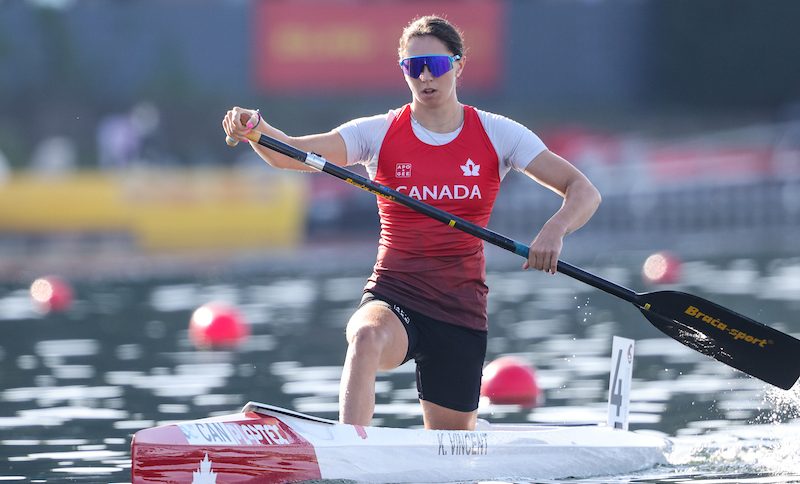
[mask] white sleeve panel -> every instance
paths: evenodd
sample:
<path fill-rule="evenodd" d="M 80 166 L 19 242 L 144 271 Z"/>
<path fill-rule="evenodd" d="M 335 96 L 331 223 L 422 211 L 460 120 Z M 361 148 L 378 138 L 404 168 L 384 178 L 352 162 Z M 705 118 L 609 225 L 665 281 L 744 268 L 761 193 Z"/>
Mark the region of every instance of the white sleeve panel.
<path fill-rule="evenodd" d="M 387 113 L 354 119 L 343 124 L 333 130 L 341 135 L 346 145 L 347 161 L 347 166 L 359 163 L 364 164 L 371 179 L 374 179 L 377 169 L 378 157 L 383 140 L 392 122 L 399 112 L 398 110 L 392 110 Z"/>
<path fill-rule="evenodd" d="M 499 168 L 501 179 L 512 169 L 523 172 L 534 158 L 547 149 L 545 145 L 539 137 L 525 126 L 504 116 L 484 111 L 478 109 L 478 113 L 485 130 L 497 153 L 500 164 Z"/>

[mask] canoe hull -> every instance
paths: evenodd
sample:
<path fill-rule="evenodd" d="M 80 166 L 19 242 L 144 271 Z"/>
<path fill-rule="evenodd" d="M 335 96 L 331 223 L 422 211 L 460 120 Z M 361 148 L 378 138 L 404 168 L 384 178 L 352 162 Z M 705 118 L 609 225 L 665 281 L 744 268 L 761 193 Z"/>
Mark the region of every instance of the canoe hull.
<path fill-rule="evenodd" d="M 217 483 L 234 482 L 284 483 L 315 479 L 345 479 L 376 482 L 446 482 L 505 478 L 554 479 L 627 473 L 665 463 L 664 453 L 669 442 L 658 437 L 619 430 L 603 426 L 486 425 L 474 431 L 438 431 L 346 425 L 266 405 L 250 402 L 241 413 L 156 427 L 137 432 L 132 442 L 132 483 L 171 482 Z"/>

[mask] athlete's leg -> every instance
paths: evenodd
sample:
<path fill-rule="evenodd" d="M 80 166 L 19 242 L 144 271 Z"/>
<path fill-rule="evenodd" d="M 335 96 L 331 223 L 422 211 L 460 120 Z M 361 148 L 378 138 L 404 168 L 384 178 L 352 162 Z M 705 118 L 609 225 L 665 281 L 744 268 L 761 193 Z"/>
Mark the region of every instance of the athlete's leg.
<path fill-rule="evenodd" d="M 392 310 L 380 301 L 373 301 L 364 305 L 355 312 L 348 323 L 346 333 L 348 345 L 340 387 L 340 397 L 339 402 L 341 422 L 356 425 L 369 425 L 373 416 L 375 401 L 375 383 L 377 371 L 393 369 L 403 363 L 408 349 L 408 337 L 404 326 Z"/>
<path fill-rule="evenodd" d="M 422 405 L 424 425 L 426 429 L 451 430 L 474 430 L 477 419 L 477 410 L 470 412 L 463 412 L 447 408 L 425 400 L 419 400 Z"/>
<path fill-rule="evenodd" d="M 415 354 L 417 365 L 417 387 L 422 408 L 425 427 L 429 429 L 473 430 L 476 424 L 483 365 L 486 352 L 487 332 L 462 327 L 422 316 L 415 315 L 414 320 L 420 333 L 419 341 Z"/>

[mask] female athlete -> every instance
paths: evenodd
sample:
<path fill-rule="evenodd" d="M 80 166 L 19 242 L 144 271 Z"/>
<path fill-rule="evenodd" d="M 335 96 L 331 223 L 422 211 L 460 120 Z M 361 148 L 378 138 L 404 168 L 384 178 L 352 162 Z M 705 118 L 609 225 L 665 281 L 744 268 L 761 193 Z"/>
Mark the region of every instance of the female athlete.
<path fill-rule="evenodd" d="M 256 110 L 233 107 L 221 122 L 227 135 L 240 140 L 251 128 L 307 151 L 316 153 L 341 166 L 363 162 L 371 179 L 482 226 L 486 227 L 502 178 L 512 169 L 521 172 L 564 197 L 560 209 L 544 224 L 530 245 L 528 260 L 522 266 L 555 274 L 564 237 L 588 222 L 601 201 L 595 186 L 574 166 L 549 150 L 533 132 L 513 120 L 460 103 L 456 90 L 458 79 L 464 74 L 467 59 L 460 32 L 446 19 L 427 15 L 415 20 L 405 28 L 399 41 L 399 67 L 411 92 L 411 103 L 383 114 L 352 120 L 326 133 L 295 137 L 287 135 L 266 122 Z M 346 326 L 347 348 L 340 389 L 340 420 L 351 425 L 369 425 L 374 412 L 376 375 L 379 370 L 390 370 L 413 358 L 416 363 L 417 388 L 426 429 L 471 429 L 475 427 L 488 330 L 483 241 L 378 196 L 381 231 L 377 259 L 359 305 Z M 299 170 L 312 170 L 305 165 L 251 142 L 252 148 L 272 167 Z"/>

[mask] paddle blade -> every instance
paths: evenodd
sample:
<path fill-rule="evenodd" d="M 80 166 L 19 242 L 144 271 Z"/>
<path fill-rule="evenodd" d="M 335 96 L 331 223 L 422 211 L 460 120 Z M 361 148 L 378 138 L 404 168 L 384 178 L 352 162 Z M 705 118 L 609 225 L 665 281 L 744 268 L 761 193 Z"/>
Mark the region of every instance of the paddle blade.
<path fill-rule="evenodd" d="M 785 390 L 790 389 L 800 377 L 800 340 L 705 299 L 689 294 L 673 291 L 661 291 L 640 295 L 641 305 L 637 305 L 648 320 L 662 332 L 685 345 L 730 366 Z"/>

